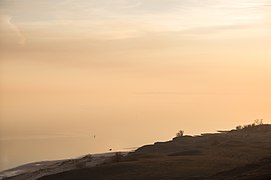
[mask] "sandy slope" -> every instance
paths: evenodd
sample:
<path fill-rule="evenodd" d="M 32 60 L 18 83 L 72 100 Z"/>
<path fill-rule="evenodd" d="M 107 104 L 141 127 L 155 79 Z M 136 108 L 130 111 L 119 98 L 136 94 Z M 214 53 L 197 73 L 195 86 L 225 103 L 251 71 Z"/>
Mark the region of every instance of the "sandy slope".
<path fill-rule="evenodd" d="M 115 152 L 111 152 L 113 153 L 108 153 L 89 155 L 73 159 L 60 160 L 50 161 L 37 162 L 24 165 L 8 170 L 4 171 L 0 173 L 0 180 L 6 179 L 13 180 L 25 180 L 23 179 L 31 180 L 35 180 L 41 177 L 48 175 L 50 175 L 81 168 L 86 167 L 86 168 L 95 167 L 95 166 L 103 163 L 108 162 L 115 156 Z M 122 151 L 121 155 L 126 155 L 127 153 Z"/>

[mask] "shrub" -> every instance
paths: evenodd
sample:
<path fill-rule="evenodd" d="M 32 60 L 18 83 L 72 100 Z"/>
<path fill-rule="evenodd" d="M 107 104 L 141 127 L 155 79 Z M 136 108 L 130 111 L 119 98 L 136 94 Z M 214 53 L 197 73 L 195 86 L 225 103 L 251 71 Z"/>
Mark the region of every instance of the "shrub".
<path fill-rule="evenodd" d="M 254 124 L 257 125 L 263 125 L 263 119 L 256 119 L 255 121 L 254 119 Z"/>
<path fill-rule="evenodd" d="M 253 127 L 263 125 L 263 119 L 258 119 L 254 120 L 254 123 L 246 125 L 241 126 L 241 125 L 236 126 L 236 130 L 239 130 Z"/>
<path fill-rule="evenodd" d="M 185 131 L 181 130 L 176 133 L 176 137 L 180 137 L 184 136 L 184 132 Z"/>

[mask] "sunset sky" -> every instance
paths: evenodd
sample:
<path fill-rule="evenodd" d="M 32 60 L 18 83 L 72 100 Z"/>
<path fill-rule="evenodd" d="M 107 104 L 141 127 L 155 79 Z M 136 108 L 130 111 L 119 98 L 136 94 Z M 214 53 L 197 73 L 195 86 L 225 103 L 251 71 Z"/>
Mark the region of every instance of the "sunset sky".
<path fill-rule="evenodd" d="M 266 0 L 67 0 L 0 0 L 0 160 L 0 166 L 5 167 L 11 159 L 3 145 L 15 141 L 23 141 L 31 139 L 82 138 L 95 134 L 101 138 L 100 142 L 119 148 L 140 146 L 144 144 L 171 139 L 179 129 L 183 129 L 186 134 L 195 134 L 233 128 L 237 125 L 252 123 L 254 119 L 264 119 L 265 124 L 271 122 L 271 1 Z M 97 144 L 91 151 L 104 151 Z"/>

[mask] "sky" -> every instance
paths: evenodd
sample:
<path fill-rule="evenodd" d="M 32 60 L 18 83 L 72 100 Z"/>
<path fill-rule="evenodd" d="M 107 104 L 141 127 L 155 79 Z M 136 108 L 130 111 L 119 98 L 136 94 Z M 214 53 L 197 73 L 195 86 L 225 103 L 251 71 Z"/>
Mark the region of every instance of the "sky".
<path fill-rule="evenodd" d="M 0 0 L 0 153 L 7 163 L 10 157 L 2 152 L 7 151 L 2 144 L 12 141 L 39 140 L 59 138 L 84 138 L 94 134 L 105 143 L 110 143 L 115 147 L 134 147 L 153 142 L 171 139 L 180 128 L 187 134 L 192 135 L 224 129 L 231 129 L 238 125 L 251 123 L 256 119 L 262 119 L 266 123 L 271 123 L 271 71 L 271 0 L 265 0 L 98 0 Z M 97 151 L 103 151 L 103 148 L 92 147 Z"/>

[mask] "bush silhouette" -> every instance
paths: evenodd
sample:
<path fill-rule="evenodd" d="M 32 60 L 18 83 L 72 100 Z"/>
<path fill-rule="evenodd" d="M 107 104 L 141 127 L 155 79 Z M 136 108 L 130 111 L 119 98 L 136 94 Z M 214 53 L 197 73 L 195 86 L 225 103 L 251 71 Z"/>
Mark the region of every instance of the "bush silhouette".
<path fill-rule="evenodd" d="M 180 137 L 184 136 L 184 132 L 185 131 L 181 130 L 176 133 L 176 137 Z"/>

